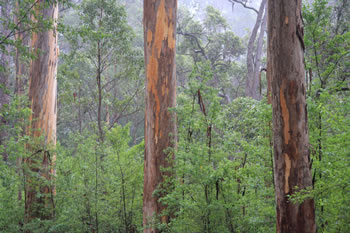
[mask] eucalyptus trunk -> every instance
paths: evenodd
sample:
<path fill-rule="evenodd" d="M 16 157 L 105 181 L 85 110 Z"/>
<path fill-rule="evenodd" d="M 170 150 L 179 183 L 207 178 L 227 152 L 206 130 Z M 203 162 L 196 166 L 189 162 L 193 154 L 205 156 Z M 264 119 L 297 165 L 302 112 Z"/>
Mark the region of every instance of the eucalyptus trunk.
<path fill-rule="evenodd" d="M 145 146 L 144 169 L 143 219 L 144 228 L 144 232 L 159 232 L 153 224 L 159 220 L 163 223 L 169 223 L 169 216 L 162 213 L 166 206 L 159 202 L 160 195 L 153 194 L 156 189 L 167 188 L 160 184 L 164 181 L 165 176 L 170 176 L 171 172 L 161 170 L 164 168 L 170 168 L 172 164 L 173 153 L 169 152 L 168 148 L 174 148 L 176 131 L 175 116 L 169 109 L 175 107 L 176 101 L 175 45 L 176 27 L 177 0 L 144 0 L 144 48 L 146 72 L 145 127 Z"/>
<path fill-rule="evenodd" d="M 306 92 L 305 81 L 304 77 L 305 73 L 304 63 L 303 24 L 301 14 L 301 0 L 292 1 L 288 0 L 269 0 L 268 5 L 268 72 L 272 81 L 272 95 L 274 138 L 274 152 L 275 190 L 277 222 L 277 233 L 309 233 L 316 232 L 314 199 L 306 199 L 300 203 L 294 203 L 289 199 L 289 195 L 292 195 L 301 190 L 311 188 L 312 183 L 310 167 L 309 146 L 307 119 L 307 108 L 305 98 Z"/>
<path fill-rule="evenodd" d="M 33 32 L 31 40 L 31 46 L 36 56 L 32 61 L 30 65 L 29 96 L 30 105 L 32 112 L 30 116 L 30 124 L 27 128 L 27 135 L 31 136 L 34 143 L 28 144 L 28 149 L 31 154 L 25 159 L 26 167 L 25 202 L 25 219 L 27 223 L 36 217 L 42 220 L 54 218 L 54 205 L 55 187 L 53 183 L 54 165 L 56 157 L 53 149 L 56 143 L 57 100 L 57 82 L 56 78 L 57 70 L 57 61 L 58 51 L 56 26 L 58 15 L 58 8 L 56 3 L 44 7 L 48 2 L 44 0 L 41 0 L 36 7 L 36 14 L 42 16 L 44 20 L 54 21 L 52 29 L 44 29 L 38 32 Z"/>
<path fill-rule="evenodd" d="M 261 71 L 262 71 L 261 66 L 261 60 L 263 49 L 264 40 L 264 36 L 266 31 L 267 19 L 267 7 L 265 3 L 265 11 L 260 28 L 259 36 L 257 41 L 257 45 L 255 57 L 254 62 L 254 73 L 252 77 L 253 78 L 252 87 L 253 93 L 253 98 L 259 100 L 261 99 Z"/>
<path fill-rule="evenodd" d="M 262 0 L 259 10 L 257 13 L 257 18 L 249 39 L 247 49 L 247 76 L 246 81 L 245 92 L 246 96 L 251 97 L 254 99 L 260 99 L 259 91 L 258 90 L 259 84 L 258 73 L 260 69 L 260 63 L 262 52 L 262 40 L 255 50 L 256 43 L 256 39 L 259 28 L 260 28 L 260 34 L 264 35 L 263 34 L 265 30 L 263 21 L 264 21 L 263 17 L 267 0 Z"/>

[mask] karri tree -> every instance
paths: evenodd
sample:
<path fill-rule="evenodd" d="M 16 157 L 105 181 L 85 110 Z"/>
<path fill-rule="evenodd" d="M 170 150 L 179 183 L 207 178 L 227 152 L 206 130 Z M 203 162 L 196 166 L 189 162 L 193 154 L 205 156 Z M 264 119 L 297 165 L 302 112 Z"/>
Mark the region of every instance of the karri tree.
<path fill-rule="evenodd" d="M 254 8 L 253 6 L 249 6 L 249 1 L 245 0 L 227 0 L 232 3 L 232 7 L 236 4 L 238 4 L 249 10 L 254 11 L 257 15 L 256 21 L 250 35 L 247 46 L 247 54 L 246 63 L 247 71 L 245 87 L 245 92 L 246 96 L 257 100 L 261 99 L 261 93 L 259 92 L 259 88 L 261 91 L 261 82 L 259 76 L 260 71 L 264 65 L 262 60 L 263 54 L 264 37 L 266 29 L 267 15 L 267 0 L 261 0 L 259 9 Z"/>
<path fill-rule="evenodd" d="M 277 232 L 280 233 L 304 232 L 311 233 L 316 231 L 315 218 L 315 211 L 313 199 L 306 199 L 301 203 L 293 203 L 288 196 L 294 194 L 299 191 L 311 187 L 312 181 L 311 176 L 309 156 L 309 146 L 307 116 L 307 109 L 305 99 L 306 92 L 305 81 L 303 29 L 303 22 L 301 14 L 301 0 L 294 1 L 284 0 L 269 0 L 268 5 L 268 72 L 272 81 L 273 127 L 274 125 L 274 158 L 275 192 L 277 215 Z"/>
<path fill-rule="evenodd" d="M 158 232 L 154 225 L 152 220 L 156 219 L 166 207 L 159 202 L 160 195 L 154 195 L 154 192 L 164 180 L 164 176 L 168 174 L 161 169 L 171 166 L 171 153 L 165 151 L 170 147 L 174 147 L 176 126 L 174 116 L 168 109 L 176 106 L 176 99 L 175 46 L 177 0 L 144 0 L 144 51 L 146 71 L 145 132 L 144 182 L 143 218 L 144 232 Z M 160 218 L 162 223 L 167 223 L 170 216 L 164 215 Z"/>
<path fill-rule="evenodd" d="M 57 100 L 57 79 L 56 81 L 58 48 L 57 39 L 58 34 L 56 29 L 58 14 L 58 8 L 57 3 L 52 3 L 42 0 L 35 7 L 36 14 L 34 18 L 43 29 L 32 33 L 31 46 L 36 57 L 32 61 L 30 65 L 29 98 L 32 113 L 30 117 L 30 124 L 27 129 L 27 134 L 32 137 L 33 143 L 28 144 L 30 155 L 25 159 L 26 167 L 25 202 L 25 219 L 27 223 L 36 218 L 43 220 L 52 219 L 54 206 L 53 198 L 55 193 L 52 177 L 54 173 L 55 154 L 52 149 L 56 142 Z M 48 30 L 44 28 L 44 22 L 40 20 L 52 23 L 52 28 Z"/>

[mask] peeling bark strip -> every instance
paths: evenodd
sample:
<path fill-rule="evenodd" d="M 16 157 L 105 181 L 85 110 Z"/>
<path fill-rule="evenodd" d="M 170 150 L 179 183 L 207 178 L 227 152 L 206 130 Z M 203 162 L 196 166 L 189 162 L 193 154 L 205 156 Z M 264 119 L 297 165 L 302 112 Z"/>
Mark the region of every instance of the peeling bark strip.
<path fill-rule="evenodd" d="M 296 193 L 296 185 L 300 191 L 312 185 L 309 163 L 307 116 L 305 97 L 305 82 L 304 75 L 302 29 L 303 27 L 301 15 L 301 0 L 292 1 L 288 0 L 269 0 L 268 5 L 268 79 L 272 81 L 272 93 L 274 136 L 274 160 L 275 184 L 277 216 L 277 233 L 311 233 L 316 232 L 314 201 L 310 198 L 299 204 L 293 204 L 288 199 L 288 195 Z"/>
<path fill-rule="evenodd" d="M 174 147 L 176 130 L 174 116 L 167 109 L 175 106 L 176 100 L 175 39 L 177 0 L 144 0 L 144 48 L 146 72 L 146 97 L 145 101 L 146 105 L 145 114 L 145 147 L 144 170 L 143 222 L 145 232 L 159 232 L 152 224 L 157 218 L 165 207 L 158 202 L 159 197 L 152 194 L 163 181 L 165 176 L 171 174 L 168 172 L 161 172 L 161 167 L 171 167 L 169 160 L 172 156 L 163 151 L 170 147 Z M 169 220 L 168 216 L 161 216 L 160 221 L 166 224 Z"/>
<path fill-rule="evenodd" d="M 33 154 L 25 160 L 30 172 L 26 173 L 25 202 L 25 216 L 26 222 L 30 222 L 33 218 L 47 219 L 51 219 L 53 215 L 54 204 L 53 197 L 55 194 L 55 189 L 51 179 L 54 173 L 55 153 L 49 151 L 56 143 L 57 99 L 57 79 L 56 81 L 58 48 L 56 26 L 57 28 L 58 10 L 57 3 L 44 7 L 47 3 L 45 0 L 41 0 L 36 9 L 37 14 L 42 15 L 45 20 L 53 20 L 53 30 L 45 30 L 37 32 L 33 32 L 32 39 L 32 48 L 36 55 L 36 59 L 32 60 L 30 67 L 29 96 L 32 113 L 30 117 L 30 125 L 27 129 L 27 134 L 35 138 L 43 137 L 43 141 L 40 145 L 28 146 Z M 42 178 L 29 174 L 32 172 L 39 173 Z M 43 177 L 47 182 L 43 183 Z M 38 192 L 44 195 L 39 195 Z"/>

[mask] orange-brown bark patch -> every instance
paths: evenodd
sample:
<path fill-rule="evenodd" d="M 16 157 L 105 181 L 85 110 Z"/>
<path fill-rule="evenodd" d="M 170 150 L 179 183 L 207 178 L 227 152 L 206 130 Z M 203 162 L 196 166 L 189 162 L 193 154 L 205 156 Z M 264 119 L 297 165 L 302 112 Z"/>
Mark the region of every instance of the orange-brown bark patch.
<path fill-rule="evenodd" d="M 167 34 L 168 40 L 168 47 L 172 49 L 176 48 L 175 47 L 176 42 L 175 39 L 175 35 L 173 25 L 174 24 L 170 23 L 169 29 Z M 169 22 L 173 21 L 172 20 L 172 9 L 170 9 L 169 16 Z"/>
<path fill-rule="evenodd" d="M 161 222 L 163 223 L 167 223 L 168 221 L 168 217 L 165 215 L 161 217 Z"/>
<path fill-rule="evenodd" d="M 174 49 L 175 47 L 175 39 L 174 30 L 172 22 L 172 10 L 170 7 L 169 12 L 166 12 L 164 0 L 161 0 L 157 13 L 156 27 L 155 29 L 156 33 L 155 38 L 155 47 L 157 50 L 157 55 L 159 59 L 161 51 L 163 40 L 167 40 L 169 48 Z"/>
<path fill-rule="evenodd" d="M 290 135 L 289 134 L 290 130 L 289 121 L 289 112 L 284 94 L 285 86 L 284 82 L 283 82 L 280 89 L 280 99 L 281 111 L 284 125 L 283 127 L 284 143 L 287 145 L 290 139 Z"/>
<path fill-rule="evenodd" d="M 158 72 L 159 67 L 158 63 L 158 59 L 160 58 L 163 43 L 166 39 L 168 42 L 168 47 L 173 49 L 175 46 L 174 29 L 171 22 L 172 20 L 172 10 L 167 14 L 164 0 L 161 0 L 157 12 L 155 28 L 155 32 L 153 36 L 151 29 L 147 31 L 147 46 L 151 46 L 151 42 L 153 42 L 153 49 L 147 65 L 147 71 L 148 91 L 151 92 L 154 98 L 155 106 L 155 138 L 156 144 L 158 141 L 159 122 L 160 108 L 160 94 L 157 87 L 159 81 Z M 163 96 L 165 95 L 165 90 L 168 94 L 167 88 L 162 87 L 161 91 Z M 161 86 L 167 86 L 166 85 Z"/>
<path fill-rule="evenodd" d="M 152 32 L 153 31 L 149 30 L 147 32 L 147 45 L 149 45 L 152 41 Z"/>
<path fill-rule="evenodd" d="M 167 20 L 165 7 L 164 0 L 161 0 L 157 13 L 156 21 L 155 36 L 155 49 L 157 49 L 157 55 L 158 59 L 160 56 L 162 45 L 162 43 L 165 38 L 167 34 L 167 29 L 168 27 L 167 22 L 168 24 Z"/>
<path fill-rule="evenodd" d="M 159 95 L 157 90 L 158 76 L 158 63 L 157 59 L 154 55 L 154 53 L 152 53 L 150 57 L 150 61 L 147 65 L 147 75 L 148 87 L 148 91 L 152 93 L 154 98 L 155 104 L 155 109 L 152 110 L 155 111 L 155 136 L 156 142 L 157 144 L 158 138 L 159 121 L 160 109 L 160 104 Z"/>
<path fill-rule="evenodd" d="M 289 191 L 289 179 L 291 167 L 291 161 L 287 153 L 284 153 L 285 165 L 285 180 L 284 189 L 285 193 L 288 193 Z"/>

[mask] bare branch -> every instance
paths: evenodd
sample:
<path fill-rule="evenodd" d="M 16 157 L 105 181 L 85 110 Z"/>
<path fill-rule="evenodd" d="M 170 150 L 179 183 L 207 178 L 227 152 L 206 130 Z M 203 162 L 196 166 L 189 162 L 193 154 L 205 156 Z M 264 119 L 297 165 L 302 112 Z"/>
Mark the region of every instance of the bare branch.
<path fill-rule="evenodd" d="M 200 53 L 208 60 L 208 59 L 205 52 L 204 48 L 201 46 L 198 38 L 192 34 L 179 31 L 178 30 L 177 34 L 182 35 L 188 37 L 190 37 L 194 39 L 196 43 L 198 48 L 200 49 Z"/>
<path fill-rule="evenodd" d="M 252 10 L 257 14 L 259 13 L 258 10 L 253 7 L 249 6 L 247 6 L 247 1 L 235 0 L 227 0 L 230 2 L 234 5 L 234 3 L 237 3 L 243 6 L 244 8 Z"/>

